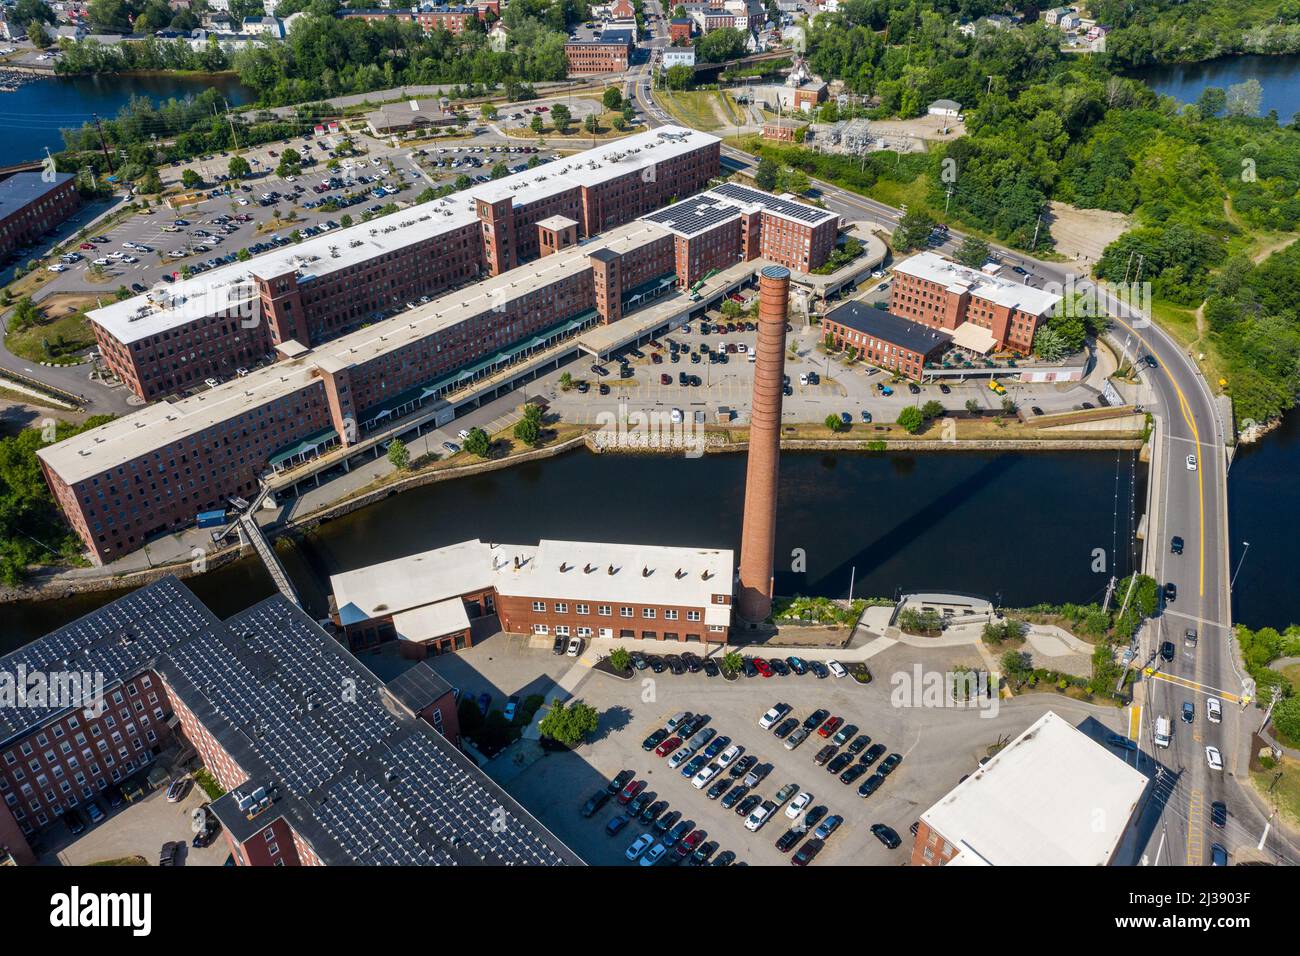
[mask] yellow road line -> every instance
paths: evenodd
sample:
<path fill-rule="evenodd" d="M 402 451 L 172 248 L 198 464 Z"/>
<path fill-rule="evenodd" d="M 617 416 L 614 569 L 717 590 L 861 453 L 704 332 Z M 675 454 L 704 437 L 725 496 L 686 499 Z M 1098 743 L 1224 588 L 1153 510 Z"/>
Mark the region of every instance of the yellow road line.
<path fill-rule="evenodd" d="M 1203 854 L 1202 841 L 1202 829 L 1203 793 L 1198 790 L 1193 790 L 1190 796 L 1187 819 L 1187 866 L 1201 866 Z"/>
<path fill-rule="evenodd" d="M 1238 695 L 1185 678 L 1179 676 L 1158 671 L 1148 667 L 1143 670 L 1144 676 L 1157 680 L 1161 680 L 1190 689 L 1196 690 L 1232 703 L 1239 703 L 1241 699 Z"/>
<path fill-rule="evenodd" d="M 1129 738 L 1137 742 L 1140 738 L 1141 718 L 1142 706 L 1134 704 L 1129 707 Z"/>

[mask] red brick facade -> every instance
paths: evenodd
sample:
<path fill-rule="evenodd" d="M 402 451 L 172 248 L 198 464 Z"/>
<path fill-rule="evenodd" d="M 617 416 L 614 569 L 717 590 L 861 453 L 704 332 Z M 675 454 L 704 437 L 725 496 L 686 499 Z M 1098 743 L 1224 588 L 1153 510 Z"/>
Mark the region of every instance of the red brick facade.
<path fill-rule="evenodd" d="M 574 600 L 558 601 L 544 596 L 528 597 L 502 595 L 497 598 L 498 613 L 502 628 L 509 632 L 588 638 L 595 637 L 718 642 L 725 642 L 728 627 L 706 624 L 706 608 L 675 605 L 630 604 L 619 602 L 581 602 Z M 731 593 L 721 591 L 713 596 L 713 602 L 720 606 L 730 606 Z M 719 586 L 729 586 L 729 582 L 720 582 Z"/>
<path fill-rule="evenodd" d="M 0 260 L 15 250 L 41 237 L 61 224 L 80 207 L 81 201 L 74 177 L 68 174 L 58 174 L 58 181 L 45 189 L 39 172 L 17 173 L 9 180 L 11 187 L 21 187 L 20 195 L 30 189 L 34 195 L 31 200 L 11 208 L 8 202 L 3 206 L 4 212 L 0 219 Z M 0 183 L 0 196 L 5 190 L 4 184 Z"/>
<path fill-rule="evenodd" d="M 565 49 L 569 75 L 590 75 L 623 72 L 628 69 L 630 53 L 630 48 L 622 44 L 574 41 L 565 44 Z"/>
<path fill-rule="evenodd" d="M 996 350 L 1009 349 L 1025 355 L 1031 351 L 1034 334 L 1046 315 L 1036 315 L 1026 311 L 1005 306 L 985 298 L 974 292 L 953 292 L 937 282 L 895 271 L 890 300 L 890 311 L 900 316 L 935 327 L 951 330 L 968 321 L 989 331 L 994 338 Z"/>

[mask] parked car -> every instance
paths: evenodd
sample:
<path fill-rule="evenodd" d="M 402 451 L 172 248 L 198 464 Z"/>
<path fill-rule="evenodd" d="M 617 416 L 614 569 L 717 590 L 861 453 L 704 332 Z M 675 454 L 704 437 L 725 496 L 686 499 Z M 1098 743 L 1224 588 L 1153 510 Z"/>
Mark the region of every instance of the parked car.
<path fill-rule="evenodd" d="M 791 863 L 796 866 L 806 866 L 813 861 L 824 845 L 824 841 L 816 838 L 813 838 L 805 841 L 791 859 Z"/>
<path fill-rule="evenodd" d="M 638 860 L 654 842 L 654 837 L 649 834 L 640 834 L 625 851 L 625 858 L 630 862 Z"/>
<path fill-rule="evenodd" d="M 896 832 L 886 824 L 876 823 L 871 826 L 871 831 L 884 846 L 889 849 L 895 849 L 901 844 L 901 840 Z"/>
<path fill-rule="evenodd" d="M 786 738 L 784 745 L 785 749 L 792 751 L 805 741 L 810 736 L 810 732 L 805 727 L 800 726 Z"/>
<path fill-rule="evenodd" d="M 790 705 L 779 703 L 770 709 L 760 718 L 759 723 L 760 728 L 765 729 L 770 729 L 789 713 L 791 709 Z"/>
<path fill-rule="evenodd" d="M 580 812 L 584 818 L 589 818 L 595 814 L 610 798 L 610 794 L 605 790 L 601 790 L 591 796 L 583 806 Z"/>
<path fill-rule="evenodd" d="M 752 832 L 756 832 L 763 827 L 775 812 L 777 808 L 776 804 L 771 801 L 763 801 L 758 807 L 754 808 L 747 818 L 745 824 L 746 829 Z"/>
<path fill-rule="evenodd" d="M 828 718 L 817 730 L 818 735 L 824 738 L 830 738 L 839 728 L 843 723 L 843 719 L 837 716 Z"/>
<path fill-rule="evenodd" d="M 183 844 L 177 841 L 167 841 L 161 846 L 159 861 L 159 866 L 172 866 L 176 865 L 177 857 Z"/>
<path fill-rule="evenodd" d="M 189 789 L 190 781 L 188 777 L 182 777 L 172 781 L 166 792 L 166 798 L 168 802 L 178 802 L 185 796 Z"/>
<path fill-rule="evenodd" d="M 635 776 L 635 772 L 630 769 L 624 769 L 615 776 L 606 787 L 606 792 L 611 796 L 617 794 L 625 787 L 632 782 Z"/>
<path fill-rule="evenodd" d="M 654 750 L 657 752 L 657 748 L 669 738 L 669 733 L 665 728 L 660 728 L 655 731 L 646 738 L 642 744 L 642 749 L 647 752 Z M 657 754 L 662 756 L 664 754 Z"/>
<path fill-rule="evenodd" d="M 655 843 L 651 848 L 642 855 L 639 861 L 639 865 L 645 867 L 653 866 L 658 863 L 663 856 L 668 852 L 668 847 L 661 843 Z"/>

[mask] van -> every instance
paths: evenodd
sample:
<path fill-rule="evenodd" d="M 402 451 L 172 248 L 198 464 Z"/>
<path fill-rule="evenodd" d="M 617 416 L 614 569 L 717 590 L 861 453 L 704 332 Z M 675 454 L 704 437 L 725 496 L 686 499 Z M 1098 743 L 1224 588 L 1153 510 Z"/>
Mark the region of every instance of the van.
<path fill-rule="evenodd" d="M 1170 746 L 1171 736 L 1171 725 L 1168 717 L 1159 717 L 1156 722 L 1154 736 L 1154 741 L 1157 746 L 1166 748 Z"/>

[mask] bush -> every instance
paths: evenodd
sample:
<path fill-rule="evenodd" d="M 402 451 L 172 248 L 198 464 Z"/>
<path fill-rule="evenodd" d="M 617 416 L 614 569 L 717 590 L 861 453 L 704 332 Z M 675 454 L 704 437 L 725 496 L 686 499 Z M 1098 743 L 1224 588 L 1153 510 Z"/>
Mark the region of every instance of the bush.
<path fill-rule="evenodd" d="M 900 413 L 896 422 L 910 434 L 915 434 L 921 430 L 925 423 L 925 418 L 921 410 L 914 406 L 907 406 Z"/>
<path fill-rule="evenodd" d="M 938 636 L 943 631 L 943 617 L 936 609 L 928 609 L 918 610 L 909 608 L 901 611 L 898 617 L 899 628 L 906 633 L 927 636 Z"/>

